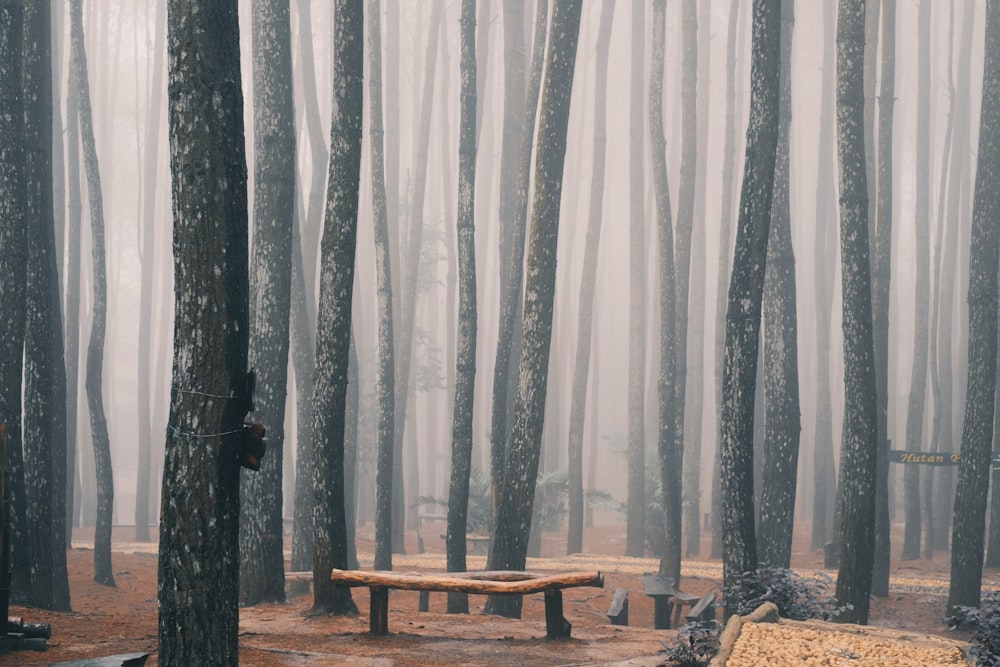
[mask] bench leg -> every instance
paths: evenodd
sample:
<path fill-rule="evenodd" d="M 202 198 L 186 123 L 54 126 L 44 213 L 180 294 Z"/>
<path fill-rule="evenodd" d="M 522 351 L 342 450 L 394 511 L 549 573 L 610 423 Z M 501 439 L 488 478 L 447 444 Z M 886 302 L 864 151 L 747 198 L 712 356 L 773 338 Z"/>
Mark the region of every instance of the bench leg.
<path fill-rule="evenodd" d="M 654 629 L 670 629 L 671 625 L 670 620 L 672 608 L 673 606 L 669 599 L 664 597 L 656 597 L 654 600 Z"/>
<path fill-rule="evenodd" d="M 419 603 L 418 610 L 421 612 L 429 612 L 429 591 L 419 591 Z"/>
<path fill-rule="evenodd" d="M 570 637 L 572 625 L 563 617 L 563 610 L 561 590 L 555 589 L 553 590 L 547 590 L 544 592 L 547 639 L 551 639 L 566 638 Z"/>
<path fill-rule="evenodd" d="M 377 636 L 388 635 L 388 599 L 389 591 L 387 587 L 370 587 L 370 633 Z"/>

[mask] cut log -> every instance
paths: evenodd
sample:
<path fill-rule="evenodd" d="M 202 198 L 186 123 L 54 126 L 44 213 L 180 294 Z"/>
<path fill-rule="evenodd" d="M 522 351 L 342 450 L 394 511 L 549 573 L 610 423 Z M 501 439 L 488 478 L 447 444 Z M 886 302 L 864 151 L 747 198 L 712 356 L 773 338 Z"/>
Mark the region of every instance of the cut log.
<path fill-rule="evenodd" d="M 384 571 L 335 570 L 331 571 L 331 579 L 334 583 L 350 587 L 361 586 L 394 588 L 408 590 L 419 590 L 496 595 L 524 595 L 558 589 L 582 586 L 603 587 L 603 578 L 600 572 L 578 572 L 563 574 L 542 576 L 530 579 L 507 581 L 472 579 L 449 575 L 404 574 Z"/>

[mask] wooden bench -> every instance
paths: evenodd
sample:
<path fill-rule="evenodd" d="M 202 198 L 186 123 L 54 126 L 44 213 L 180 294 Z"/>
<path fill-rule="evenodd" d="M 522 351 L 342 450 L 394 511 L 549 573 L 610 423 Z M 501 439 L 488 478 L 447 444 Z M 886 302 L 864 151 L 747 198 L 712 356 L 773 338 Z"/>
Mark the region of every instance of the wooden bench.
<path fill-rule="evenodd" d="M 673 615 L 673 627 L 678 627 L 683 607 L 696 607 L 703 597 L 676 589 L 673 578 L 650 574 L 646 574 L 641 577 L 646 595 L 654 599 L 654 629 L 671 629 L 671 615 Z M 711 594 L 713 601 L 715 594 Z"/>
<path fill-rule="evenodd" d="M 341 570 L 333 569 L 330 580 L 336 584 L 350 587 L 367 586 L 370 591 L 370 633 L 377 636 L 388 634 L 388 594 L 390 589 L 496 595 L 521 595 L 544 592 L 547 639 L 570 637 L 571 625 L 563 616 L 561 589 L 584 586 L 604 587 L 601 572 L 579 572 L 551 575 L 512 571 L 433 574 L 400 573 L 381 571 Z"/>
<path fill-rule="evenodd" d="M 716 616 L 715 607 L 716 597 L 714 592 L 709 592 L 703 596 L 696 602 L 685 616 L 685 622 L 691 624 L 699 622 L 703 622 L 714 621 Z"/>

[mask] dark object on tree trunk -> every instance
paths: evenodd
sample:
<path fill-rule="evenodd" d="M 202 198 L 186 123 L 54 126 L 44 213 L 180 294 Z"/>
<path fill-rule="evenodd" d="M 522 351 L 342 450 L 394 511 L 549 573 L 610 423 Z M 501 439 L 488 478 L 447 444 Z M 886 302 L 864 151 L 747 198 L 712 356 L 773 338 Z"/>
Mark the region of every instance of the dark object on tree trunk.
<path fill-rule="evenodd" d="M 240 465 L 244 468 L 254 471 L 259 471 L 261 460 L 266 452 L 267 444 L 265 436 L 267 431 L 263 424 L 255 423 L 244 424 L 240 431 L 238 447 L 238 456 Z"/>
<path fill-rule="evenodd" d="M 624 588 L 618 588 L 615 592 L 608 610 L 607 615 L 611 624 L 621 626 L 628 626 L 628 609 L 629 605 L 628 598 L 628 590 Z"/>
<path fill-rule="evenodd" d="M 603 587 L 603 578 L 600 572 L 577 572 L 558 575 L 541 575 L 525 572 L 493 572 L 459 573 L 467 576 L 400 574 L 382 571 L 339 570 L 334 568 L 329 579 L 336 585 L 349 587 L 368 586 L 370 590 L 370 631 L 372 635 L 381 636 L 388 634 L 388 593 L 390 588 L 407 590 L 496 595 L 522 595 L 541 592 L 545 595 L 546 638 L 552 639 L 569 638 L 572 626 L 562 615 L 562 602 L 561 589 L 582 586 Z"/>
<path fill-rule="evenodd" d="M 147 653 L 130 653 L 128 654 L 120 654 L 98 658 L 92 658 L 56 663 L 51 667 L 141 667 L 145 664 L 149 654 Z"/>

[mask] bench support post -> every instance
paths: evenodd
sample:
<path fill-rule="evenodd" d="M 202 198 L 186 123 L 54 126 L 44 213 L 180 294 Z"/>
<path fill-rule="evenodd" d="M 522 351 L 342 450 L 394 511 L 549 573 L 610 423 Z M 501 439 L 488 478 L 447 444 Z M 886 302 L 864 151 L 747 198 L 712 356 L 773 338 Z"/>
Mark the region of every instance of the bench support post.
<path fill-rule="evenodd" d="M 388 605 L 389 589 L 385 587 L 373 587 L 370 587 L 370 634 L 377 636 L 383 636 L 388 634 Z"/>
<path fill-rule="evenodd" d="M 572 625 L 563 617 L 563 610 L 561 589 L 547 589 L 544 593 L 546 624 L 546 638 L 551 639 L 566 638 L 570 637 Z"/>
<path fill-rule="evenodd" d="M 656 596 L 654 599 L 654 629 L 670 629 L 671 625 L 670 619 L 673 605 L 670 600 L 670 596 Z"/>

